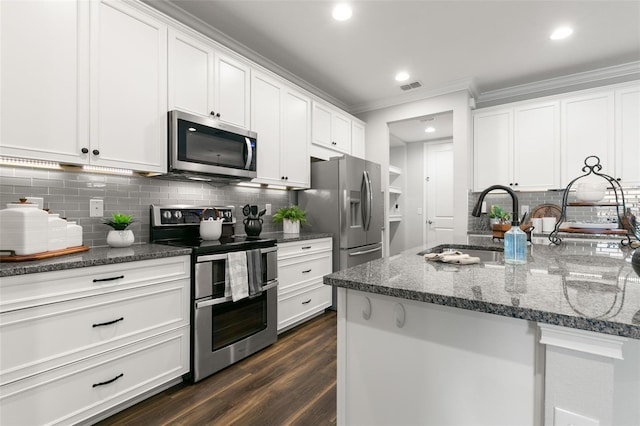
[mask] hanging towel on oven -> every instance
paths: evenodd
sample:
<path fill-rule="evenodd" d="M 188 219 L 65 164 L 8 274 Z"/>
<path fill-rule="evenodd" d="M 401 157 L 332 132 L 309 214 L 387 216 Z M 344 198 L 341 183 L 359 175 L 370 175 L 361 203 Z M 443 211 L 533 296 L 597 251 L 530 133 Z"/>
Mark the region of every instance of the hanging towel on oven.
<path fill-rule="evenodd" d="M 247 259 L 246 252 L 242 251 L 232 252 L 227 254 L 227 263 L 225 271 L 225 297 L 231 296 L 234 302 L 242 299 L 248 297 L 248 280 Z"/>
<path fill-rule="evenodd" d="M 249 292 L 249 296 L 256 296 L 262 294 L 262 278 L 261 251 L 257 249 L 247 251 L 248 284 Z"/>

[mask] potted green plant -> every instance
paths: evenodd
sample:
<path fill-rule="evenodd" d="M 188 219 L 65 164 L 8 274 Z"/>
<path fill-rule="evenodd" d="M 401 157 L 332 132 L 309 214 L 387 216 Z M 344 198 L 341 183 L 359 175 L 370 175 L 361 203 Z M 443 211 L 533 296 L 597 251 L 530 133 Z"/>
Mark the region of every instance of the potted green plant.
<path fill-rule="evenodd" d="M 132 245 L 135 239 L 133 232 L 126 228 L 133 222 L 132 215 L 128 215 L 117 213 L 113 213 L 111 218 L 103 220 L 103 223 L 113 228 L 107 235 L 107 244 L 111 247 L 127 247 Z"/>
<path fill-rule="evenodd" d="M 510 218 L 510 214 L 504 211 L 500 206 L 496 205 L 492 205 L 489 213 L 490 225 L 504 224 L 509 222 Z"/>
<path fill-rule="evenodd" d="M 306 224 L 307 222 L 305 211 L 301 209 L 296 204 L 295 206 L 278 209 L 272 218 L 274 223 L 278 224 L 283 223 L 283 232 L 289 234 L 299 234 L 300 224 Z"/>

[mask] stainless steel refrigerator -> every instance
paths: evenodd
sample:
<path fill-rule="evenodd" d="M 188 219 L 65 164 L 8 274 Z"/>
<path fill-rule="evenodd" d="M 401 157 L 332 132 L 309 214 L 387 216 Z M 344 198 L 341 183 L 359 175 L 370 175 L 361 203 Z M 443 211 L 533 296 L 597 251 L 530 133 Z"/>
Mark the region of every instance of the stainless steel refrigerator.
<path fill-rule="evenodd" d="M 354 157 L 346 155 L 328 160 L 311 163 L 311 189 L 298 193 L 298 203 L 305 212 L 311 229 L 315 232 L 329 232 L 333 234 L 333 271 L 342 270 L 381 257 L 382 253 L 381 231 L 383 224 L 383 214 L 384 204 L 381 189 L 381 165 Z M 336 293 L 334 288 L 333 307 L 336 307 Z"/>

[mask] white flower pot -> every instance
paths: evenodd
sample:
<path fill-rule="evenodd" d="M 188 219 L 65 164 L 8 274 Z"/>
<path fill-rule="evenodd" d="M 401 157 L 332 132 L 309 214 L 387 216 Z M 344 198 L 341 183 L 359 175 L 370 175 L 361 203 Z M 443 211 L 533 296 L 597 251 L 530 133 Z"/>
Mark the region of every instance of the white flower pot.
<path fill-rule="evenodd" d="M 288 219 L 284 219 L 283 222 L 283 233 L 288 234 L 299 234 L 300 228 L 300 222 L 298 221 L 292 222 L 292 221 Z"/>
<path fill-rule="evenodd" d="M 111 247 L 119 248 L 122 247 L 127 247 L 131 246 L 134 242 L 135 238 L 133 232 L 130 230 L 112 230 L 108 232 L 107 239 L 107 244 Z"/>

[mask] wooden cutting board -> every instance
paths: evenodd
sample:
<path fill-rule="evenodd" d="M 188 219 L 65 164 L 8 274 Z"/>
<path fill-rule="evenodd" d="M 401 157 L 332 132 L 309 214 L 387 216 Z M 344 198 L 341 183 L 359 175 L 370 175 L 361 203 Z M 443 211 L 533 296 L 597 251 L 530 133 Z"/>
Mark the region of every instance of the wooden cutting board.
<path fill-rule="evenodd" d="M 37 253 L 26 255 L 10 255 L 0 256 L 0 262 L 15 262 L 32 261 L 41 260 L 49 258 L 61 256 L 81 252 L 88 251 L 90 248 L 87 246 L 77 246 L 75 247 L 71 247 L 59 250 Z"/>

